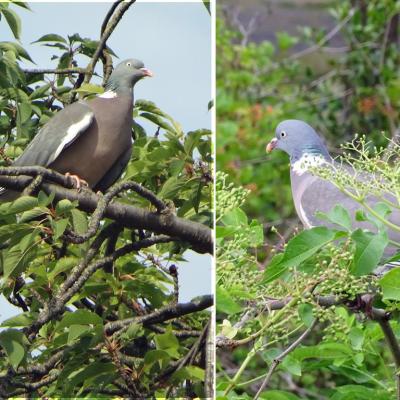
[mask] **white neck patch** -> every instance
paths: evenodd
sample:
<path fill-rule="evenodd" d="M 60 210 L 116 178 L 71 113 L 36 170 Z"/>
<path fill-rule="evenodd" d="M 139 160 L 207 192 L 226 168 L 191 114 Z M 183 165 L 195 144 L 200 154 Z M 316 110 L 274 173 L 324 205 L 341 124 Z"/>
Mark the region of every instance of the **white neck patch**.
<path fill-rule="evenodd" d="M 309 154 L 311 153 L 304 153 L 300 159 L 293 163 L 291 167 L 294 173 L 295 172 L 299 176 L 305 173 L 311 167 L 316 167 L 326 163 L 326 161 L 323 156 L 319 155 Z"/>
<path fill-rule="evenodd" d="M 117 93 L 115 91 L 109 90 L 105 92 L 100 95 L 97 96 L 101 98 L 106 98 L 108 99 L 117 97 Z"/>

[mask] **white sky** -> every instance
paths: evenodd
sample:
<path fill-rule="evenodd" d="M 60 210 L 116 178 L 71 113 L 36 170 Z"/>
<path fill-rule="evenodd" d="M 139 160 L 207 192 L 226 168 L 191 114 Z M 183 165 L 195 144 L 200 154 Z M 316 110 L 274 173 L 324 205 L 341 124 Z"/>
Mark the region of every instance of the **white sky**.
<path fill-rule="evenodd" d="M 128 58 L 136 58 L 142 60 L 147 67 L 153 71 L 154 77 L 140 82 L 135 89 L 135 99 L 146 99 L 152 101 L 178 121 L 186 132 L 200 128 L 211 128 L 211 115 L 206 108 L 212 96 L 211 81 L 211 19 L 202 2 L 168 2 L 139 2 L 131 6 L 107 42 L 108 46 L 116 53 L 120 60 Z M 29 63 L 22 64 L 27 68 L 47 68 L 56 66 L 56 61 L 51 61 L 51 55 L 56 54 L 55 49 L 31 43 L 45 34 L 56 33 L 64 36 L 79 33 L 81 37 L 98 39 L 103 19 L 112 3 L 64 3 L 59 2 L 43 3 L 28 3 L 33 11 L 28 11 L 16 6 L 12 6 L 22 20 L 22 32 L 21 43 L 29 53 L 36 65 Z M 181 286 L 180 301 L 187 301 L 196 296 L 211 293 L 211 256 L 189 252 L 186 257 L 189 261 L 181 265 L 179 269 Z M 12 308 L 0 297 L 0 321 L 21 311 Z M 3 18 L 0 22 L 1 40 L 15 40 Z M 89 59 L 82 56 L 80 66 L 86 66 Z M 100 73 L 102 69 L 100 62 L 96 70 Z M 114 59 L 114 65 L 118 63 L 118 59 Z"/>

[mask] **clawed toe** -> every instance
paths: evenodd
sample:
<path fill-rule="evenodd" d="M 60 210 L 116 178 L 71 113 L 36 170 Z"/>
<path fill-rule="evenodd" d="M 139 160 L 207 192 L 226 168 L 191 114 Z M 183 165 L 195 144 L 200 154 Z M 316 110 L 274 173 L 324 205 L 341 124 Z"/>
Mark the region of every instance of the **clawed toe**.
<path fill-rule="evenodd" d="M 65 175 L 67 177 L 71 178 L 74 184 L 74 187 L 79 190 L 83 187 L 89 187 L 88 182 L 82 179 L 77 175 L 67 172 Z"/>

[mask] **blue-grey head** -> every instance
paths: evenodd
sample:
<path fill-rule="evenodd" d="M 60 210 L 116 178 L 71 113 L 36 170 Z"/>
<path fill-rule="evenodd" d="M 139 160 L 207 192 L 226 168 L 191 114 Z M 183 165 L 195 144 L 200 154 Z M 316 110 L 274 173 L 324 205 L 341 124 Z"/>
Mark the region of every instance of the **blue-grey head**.
<path fill-rule="evenodd" d="M 134 59 L 127 59 L 118 64 L 113 71 L 106 85 L 106 90 L 110 90 L 119 93 L 130 93 L 135 84 L 140 80 L 145 77 L 152 77 L 153 73 L 149 69 L 145 68 L 144 64 L 142 61 Z"/>
<path fill-rule="evenodd" d="M 314 129 L 306 123 L 300 120 L 286 120 L 278 124 L 276 129 L 275 136 L 267 145 L 266 150 L 268 153 L 275 149 L 280 149 L 284 151 L 289 155 L 291 162 L 294 162 L 298 160 L 305 154 L 320 155 L 330 160 L 331 158 L 323 142 Z"/>

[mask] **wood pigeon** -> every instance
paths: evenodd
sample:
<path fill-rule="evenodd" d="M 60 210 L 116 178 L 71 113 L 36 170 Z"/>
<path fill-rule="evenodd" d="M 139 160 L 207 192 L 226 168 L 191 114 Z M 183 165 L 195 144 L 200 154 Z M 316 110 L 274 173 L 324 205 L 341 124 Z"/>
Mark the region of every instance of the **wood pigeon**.
<path fill-rule="evenodd" d="M 104 191 L 109 187 L 119 178 L 129 161 L 131 155 L 132 135 L 133 88 L 136 83 L 143 78 L 152 76 L 152 72 L 144 67 L 143 62 L 133 59 L 127 59 L 116 66 L 105 87 L 105 92 L 88 101 L 80 100 L 66 107 L 57 113 L 45 124 L 20 156 L 14 161 L 13 166 L 43 166 L 73 177 L 78 187 L 82 184 L 86 184 L 95 191 Z M 18 193 L 2 188 L 0 192 L 0 200 L 8 201 L 18 197 Z"/>
<path fill-rule="evenodd" d="M 372 223 L 365 221 L 355 221 L 356 211 L 364 208 L 360 204 L 345 194 L 327 180 L 314 175 L 308 171 L 309 167 L 332 163 L 338 168 L 342 168 L 351 173 L 351 169 L 335 162 L 329 154 L 322 140 L 311 126 L 300 120 L 287 120 L 282 122 L 277 126 L 275 136 L 268 144 L 266 148 L 268 153 L 275 149 L 280 149 L 286 152 L 290 158 L 290 172 L 292 196 L 297 214 L 303 225 L 307 229 L 317 226 L 325 226 L 334 227 L 334 225 L 327 222 L 317 216 L 317 212 L 328 213 L 338 204 L 348 210 L 352 220 L 352 229 L 367 229 L 373 232 L 377 229 Z M 396 208 L 386 218 L 395 225 L 400 226 L 400 210 Z M 400 243 L 400 232 L 389 228 L 388 235 L 390 240 Z M 371 195 L 364 200 L 372 209 L 377 203 L 383 201 Z M 385 248 L 385 256 L 390 257 L 399 251 L 398 247 L 390 245 Z M 386 192 L 385 197 L 392 202 L 398 202 L 393 196 Z M 360 179 L 364 180 L 368 179 L 368 173 L 364 173 Z"/>

